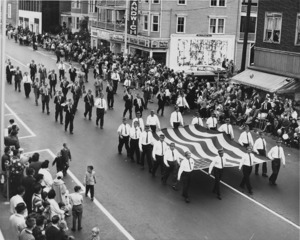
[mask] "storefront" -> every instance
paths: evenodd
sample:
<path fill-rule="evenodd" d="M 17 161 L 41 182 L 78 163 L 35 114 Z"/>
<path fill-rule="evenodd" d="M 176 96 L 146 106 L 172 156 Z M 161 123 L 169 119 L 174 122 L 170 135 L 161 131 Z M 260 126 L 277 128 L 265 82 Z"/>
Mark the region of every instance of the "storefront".
<path fill-rule="evenodd" d="M 95 28 L 91 28 L 91 46 L 92 48 L 95 47 L 98 49 L 102 49 L 107 48 L 105 49 L 110 49 L 110 34 L 108 31 L 100 30 Z"/>
<path fill-rule="evenodd" d="M 114 53 L 120 53 L 124 52 L 124 41 L 125 39 L 124 34 L 117 34 L 111 33 L 113 34 L 110 34 L 111 47 L 111 51 Z"/>
<path fill-rule="evenodd" d="M 23 28 L 27 28 L 31 31 L 36 33 L 37 34 L 42 33 L 42 13 L 40 12 L 27 11 L 23 10 L 19 10 L 19 25 L 23 27 Z"/>

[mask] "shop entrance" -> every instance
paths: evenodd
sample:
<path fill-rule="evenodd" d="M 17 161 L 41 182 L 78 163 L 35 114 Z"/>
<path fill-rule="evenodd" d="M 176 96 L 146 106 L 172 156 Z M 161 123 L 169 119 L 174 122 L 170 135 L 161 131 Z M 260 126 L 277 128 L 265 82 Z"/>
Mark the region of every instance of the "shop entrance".
<path fill-rule="evenodd" d="M 166 62 L 166 52 L 153 52 L 153 58 L 157 63 L 164 64 L 165 66 Z"/>

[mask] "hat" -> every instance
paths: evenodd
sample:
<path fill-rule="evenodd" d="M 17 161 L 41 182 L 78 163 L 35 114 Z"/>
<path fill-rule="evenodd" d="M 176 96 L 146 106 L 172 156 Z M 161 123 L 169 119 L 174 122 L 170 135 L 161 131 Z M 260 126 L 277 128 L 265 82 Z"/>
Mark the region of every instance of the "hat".
<path fill-rule="evenodd" d="M 60 177 L 62 178 L 63 177 L 63 173 L 60 171 L 58 172 L 57 172 L 56 176 L 57 178 Z"/>
<path fill-rule="evenodd" d="M 280 138 L 275 142 L 278 143 L 282 143 L 282 139 Z"/>

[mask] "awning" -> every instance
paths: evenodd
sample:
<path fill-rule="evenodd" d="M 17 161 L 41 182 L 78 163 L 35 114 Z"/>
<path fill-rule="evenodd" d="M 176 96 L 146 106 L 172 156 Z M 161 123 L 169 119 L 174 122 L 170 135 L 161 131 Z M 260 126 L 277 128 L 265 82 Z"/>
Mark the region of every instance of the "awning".
<path fill-rule="evenodd" d="M 241 73 L 236 75 L 231 79 L 233 83 L 236 83 L 246 85 L 266 91 L 271 93 L 275 92 L 282 87 L 291 82 L 292 79 L 284 76 L 276 75 L 258 71 L 250 69 L 247 69 Z"/>
<path fill-rule="evenodd" d="M 294 80 L 296 81 L 292 81 L 278 90 L 277 93 L 280 94 L 284 94 L 295 93 L 300 91 L 300 81 Z"/>

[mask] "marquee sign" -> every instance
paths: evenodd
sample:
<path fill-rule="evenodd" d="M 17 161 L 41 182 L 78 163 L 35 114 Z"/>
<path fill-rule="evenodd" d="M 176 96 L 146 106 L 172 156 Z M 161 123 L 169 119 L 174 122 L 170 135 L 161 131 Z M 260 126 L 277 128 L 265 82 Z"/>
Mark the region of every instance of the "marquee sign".
<path fill-rule="evenodd" d="M 138 23 L 137 21 L 138 17 L 138 0 L 131 0 L 130 2 L 129 11 L 128 26 L 128 34 L 135 35 L 137 35 L 137 31 Z"/>

